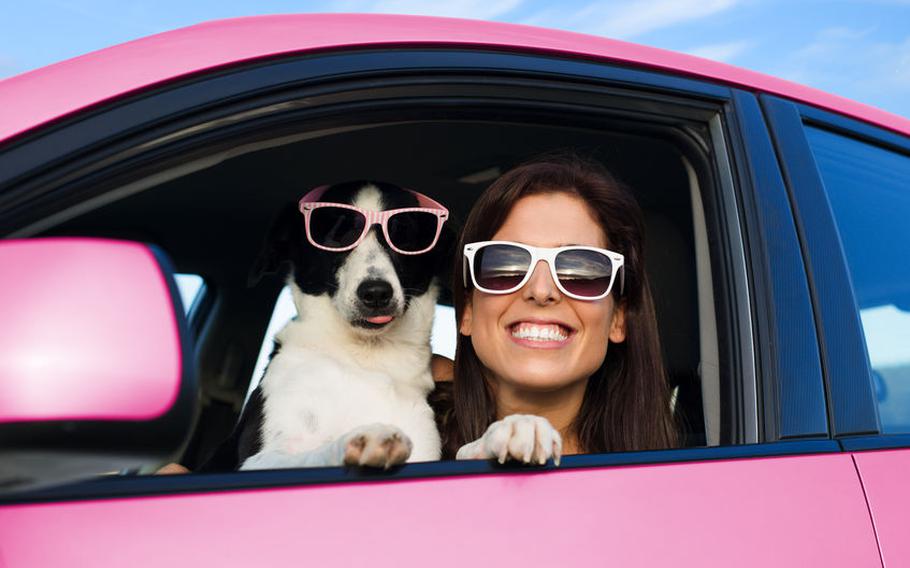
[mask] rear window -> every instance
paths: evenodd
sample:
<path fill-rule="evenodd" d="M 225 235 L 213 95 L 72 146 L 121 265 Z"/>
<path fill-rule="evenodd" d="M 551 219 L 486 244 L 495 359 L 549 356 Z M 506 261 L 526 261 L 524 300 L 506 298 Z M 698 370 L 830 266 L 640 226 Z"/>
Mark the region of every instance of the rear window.
<path fill-rule="evenodd" d="M 910 433 L 910 156 L 905 155 L 811 126 L 807 132 L 835 217 L 851 275 L 856 302 L 860 312 L 879 410 L 882 431 L 888 433 Z"/>

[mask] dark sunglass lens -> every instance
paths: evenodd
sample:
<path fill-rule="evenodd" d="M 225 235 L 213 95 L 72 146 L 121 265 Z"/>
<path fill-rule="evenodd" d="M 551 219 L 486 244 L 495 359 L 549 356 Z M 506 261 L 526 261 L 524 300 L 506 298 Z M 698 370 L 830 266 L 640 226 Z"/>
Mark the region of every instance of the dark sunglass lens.
<path fill-rule="evenodd" d="M 608 289 L 613 271 L 613 264 L 609 257 L 599 252 L 586 250 L 568 250 L 559 253 L 556 257 L 556 271 L 560 282 L 565 289 L 573 294 L 584 297 L 592 298 L 602 295 Z"/>
<path fill-rule="evenodd" d="M 388 236 L 393 246 L 406 252 L 419 252 L 427 249 L 432 245 L 437 233 L 438 223 L 438 215 L 427 212 L 411 211 L 393 214 L 389 218 L 387 224 Z"/>
<path fill-rule="evenodd" d="M 515 288 L 520 283 L 527 273 L 531 260 L 531 254 L 522 248 L 511 245 L 496 244 L 486 246 L 478 250 L 474 257 L 474 272 L 478 285 L 484 289 L 497 291 Z"/>
<path fill-rule="evenodd" d="M 352 245 L 361 236 L 366 220 L 360 212 L 340 207 L 319 207 L 312 210 L 310 217 L 310 234 L 314 241 L 320 245 L 331 248 L 342 248 Z"/>

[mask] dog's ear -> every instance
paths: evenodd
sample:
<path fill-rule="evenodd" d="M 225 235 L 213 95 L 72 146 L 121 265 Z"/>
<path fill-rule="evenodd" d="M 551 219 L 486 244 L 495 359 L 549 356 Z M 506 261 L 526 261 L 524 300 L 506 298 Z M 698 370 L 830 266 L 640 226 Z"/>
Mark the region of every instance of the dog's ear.
<path fill-rule="evenodd" d="M 439 238 L 435 247 L 438 260 L 439 271 L 449 271 L 457 242 L 458 229 L 451 220 L 443 225 Z"/>
<path fill-rule="evenodd" d="M 447 304 L 451 304 L 451 292 L 449 285 L 453 263 L 453 258 L 456 253 L 455 249 L 457 245 L 459 232 L 459 228 L 451 219 L 443 225 L 438 241 L 434 248 L 435 263 L 434 272 L 441 287 L 440 301 Z"/>
<path fill-rule="evenodd" d="M 296 204 L 290 203 L 281 208 L 274 218 L 264 241 L 263 245 L 248 274 L 248 287 L 254 287 L 264 276 L 284 272 L 292 261 L 302 234 L 303 217 L 297 209 Z"/>

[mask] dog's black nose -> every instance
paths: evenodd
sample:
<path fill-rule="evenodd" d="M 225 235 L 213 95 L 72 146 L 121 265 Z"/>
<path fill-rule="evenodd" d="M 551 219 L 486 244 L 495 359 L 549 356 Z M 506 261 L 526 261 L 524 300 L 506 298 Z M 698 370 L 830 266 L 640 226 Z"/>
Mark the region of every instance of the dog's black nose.
<path fill-rule="evenodd" d="M 364 306 L 371 308 L 383 308 L 388 306 L 393 296 L 393 288 L 389 282 L 382 280 L 365 280 L 358 286 L 357 295 Z"/>

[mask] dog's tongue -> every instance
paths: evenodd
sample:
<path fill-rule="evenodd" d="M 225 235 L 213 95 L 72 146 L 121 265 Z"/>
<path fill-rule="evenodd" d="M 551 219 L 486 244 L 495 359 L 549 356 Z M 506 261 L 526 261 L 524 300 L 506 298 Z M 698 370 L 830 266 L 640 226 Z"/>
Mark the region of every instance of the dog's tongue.
<path fill-rule="evenodd" d="M 377 316 L 366 318 L 369 323 L 380 325 L 388 323 L 394 319 L 393 316 L 388 315 L 384 316 Z"/>

